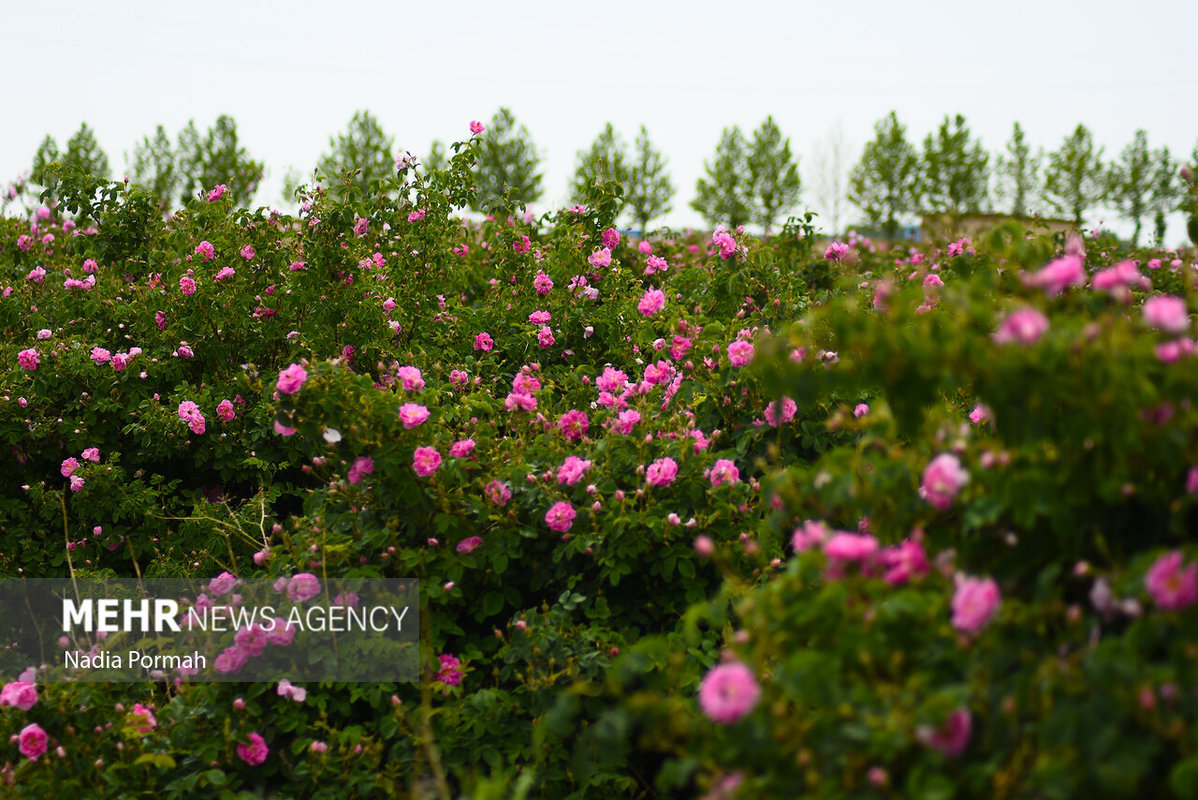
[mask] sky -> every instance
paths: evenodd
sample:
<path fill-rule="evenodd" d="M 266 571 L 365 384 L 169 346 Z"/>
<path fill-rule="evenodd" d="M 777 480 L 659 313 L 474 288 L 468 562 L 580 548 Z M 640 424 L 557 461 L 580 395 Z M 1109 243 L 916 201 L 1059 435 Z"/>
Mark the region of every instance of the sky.
<path fill-rule="evenodd" d="M 119 178 L 137 142 L 162 123 L 173 137 L 192 118 L 203 131 L 221 114 L 233 115 L 244 147 L 268 166 L 256 203 L 283 206 L 282 181 L 289 169 L 308 171 L 358 109 L 371 110 L 399 147 L 420 156 L 433 140 L 466 139 L 469 120 L 486 120 L 506 105 L 528 129 L 544 160 L 543 209 L 566 204 L 576 157 L 610 120 L 630 146 L 641 124 L 666 156 L 675 186 L 674 210 L 661 221 L 676 228 L 703 224 L 688 203 L 726 125 L 751 131 L 771 114 L 796 151 L 805 189 L 799 205 L 819 208 L 813 189 L 817 149 L 840 127 L 851 167 L 878 121 L 893 109 L 916 144 L 948 114 L 960 113 L 992 153 L 1008 141 L 1013 121 L 1021 121 L 1032 144 L 1053 150 L 1081 122 L 1111 158 L 1143 127 L 1153 148 L 1165 144 L 1179 157 L 1198 147 L 1198 4 L 1192 0 L 1093 1 L 1083 4 L 1045 0 L 993 3 L 806 0 L 666 3 L 614 0 L 600 4 L 557 2 L 304 2 L 82 2 L 63 0 L 50 6 L 22 2 L 6 8 L 0 43 L 5 65 L 0 74 L 0 183 L 28 170 L 41 138 L 51 133 L 62 148 L 84 120 L 93 128 Z M 1183 234 L 1180 216 L 1173 218 L 1167 242 L 1177 245 Z"/>

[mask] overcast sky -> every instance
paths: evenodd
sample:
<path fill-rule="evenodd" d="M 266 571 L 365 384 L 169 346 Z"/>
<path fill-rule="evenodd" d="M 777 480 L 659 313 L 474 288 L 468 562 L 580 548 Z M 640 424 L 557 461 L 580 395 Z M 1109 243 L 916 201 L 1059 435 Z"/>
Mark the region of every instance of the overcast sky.
<path fill-rule="evenodd" d="M 1193 0 L 1076 3 L 1018 0 L 995 3 L 836 2 L 561 2 L 284 2 L 59 2 L 49 5 L 7 4 L 0 39 L 5 66 L 0 72 L 0 182 L 27 171 L 40 140 L 50 132 L 62 147 L 83 120 L 92 125 L 118 176 L 137 141 L 163 123 L 173 136 L 192 118 L 203 131 L 223 112 L 234 116 L 244 145 L 269 168 L 258 203 L 281 204 L 281 182 L 289 168 L 309 169 L 358 108 L 370 109 L 401 148 L 422 154 L 433 139 L 465 139 L 470 119 L 486 120 L 504 104 L 526 125 L 545 160 L 543 207 L 565 203 L 577 151 L 587 146 L 609 119 L 630 144 L 642 122 L 667 156 L 677 191 L 669 225 L 700 224 L 687 204 L 725 126 L 737 124 L 749 132 L 771 113 L 798 153 L 810 205 L 814 147 L 839 122 L 854 162 L 877 121 L 894 108 L 916 143 L 947 114 L 961 112 L 988 149 L 998 151 L 1019 119 L 1033 143 L 1052 149 L 1081 121 L 1111 157 L 1143 127 L 1152 147 L 1166 144 L 1178 155 L 1189 155 L 1198 143 L 1198 3 Z M 1171 243 L 1182 235 L 1179 219 L 1170 232 Z"/>

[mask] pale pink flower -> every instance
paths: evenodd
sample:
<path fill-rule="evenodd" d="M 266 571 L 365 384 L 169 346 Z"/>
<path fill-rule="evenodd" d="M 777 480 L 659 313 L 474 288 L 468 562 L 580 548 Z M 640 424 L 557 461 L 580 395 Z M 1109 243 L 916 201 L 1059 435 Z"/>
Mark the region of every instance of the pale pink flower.
<path fill-rule="evenodd" d="M 280 393 L 289 395 L 294 394 L 299 390 L 307 379 L 309 373 L 299 364 L 293 363 L 281 371 L 276 383 L 276 388 Z"/>
<path fill-rule="evenodd" d="M 795 552 L 803 552 L 822 544 L 829 536 L 829 530 L 825 523 L 813 520 L 806 520 L 801 527 L 795 528 L 792 534 L 791 544 Z"/>
<path fill-rule="evenodd" d="M 1031 344 L 1038 340 L 1048 329 L 1049 321 L 1041 312 L 1032 308 L 1023 308 L 1010 313 L 1005 317 L 998 330 L 992 337 L 996 344 L 1006 344 L 1012 342 L 1017 342 L 1023 344 Z"/>
<path fill-rule="evenodd" d="M 750 363 L 754 357 L 754 348 L 753 344 L 747 341 L 738 339 L 727 346 L 728 357 L 733 366 L 742 367 Z"/>
<path fill-rule="evenodd" d="M 644 294 L 638 304 L 638 310 L 643 316 L 650 317 L 654 315 L 664 307 L 665 301 L 664 293 L 660 289 L 650 288 Z"/>
<path fill-rule="evenodd" d="M 426 477 L 436 471 L 440 466 L 442 459 L 438 451 L 434 448 L 430 446 L 416 448 L 413 455 L 413 467 L 417 475 L 421 477 Z"/>
<path fill-rule="evenodd" d="M 957 456 L 950 453 L 942 453 L 934 458 L 925 469 L 918 494 L 937 508 L 944 511 L 951 506 L 953 500 L 960 490 L 969 480 L 969 474 L 962 466 Z"/>
<path fill-rule="evenodd" d="M 239 757 L 246 763 L 252 766 L 257 766 L 264 763 L 269 753 L 269 749 L 265 741 L 261 735 L 256 732 L 251 732 L 248 736 L 249 740 L 248 744 L 237 744 L 236 751 Z"/>
<path fill-rule="evenodd" d="M 756 705 L 760 696 L 760 688 L 751 670 L 741 662 L 735 661 L 714 666 L 702 679 L 699 690 L 699 703 L 704 713 L 714 722 L 725 725 L 734 723 L 750 712 Z"/>
<path fill-rule="evenodd" d="M 311 573 L 298 573 L 288 581 L 286 589 L 288 598 L 295 603 L 304 602 L 317 596 L 321 590 L 319 579 Z"/>
<path fill-rule="evenodd" d="M 710 472 L 709 478 L 710 482 L 713 487 L 726 483 L 734 484 L 740 482 L 739 472 L 735 464 L 731 460 L 723 459 L 719 459 L 715 463 Z"/>
<path fill-rule="evenodd" d="M 1185 300 L 1178 297 L 1163 295 L 1156 295 L 1145 300 L 1142 311 L 1145 322 L 1152 327 L 1172 333 L 1182 333 L 1189 327 L 1189 320 Z"/>
<path fill-rule="evenodd" d="M 62 462 L 60 470 L 61 473 L 64 478 L 69 478 L 79 466 L 78 461 L 73 457 L 69 457 Z"/>
<path fill-rule="evenodd" d="M 1043 288 L 1049 297 L 1054 297 L 1070 286 L 1083 286 L 1086 280 L 1086 275 L 1082 265 L 1082 257 L 1077 254 L 1067 254 L 1054 260 L 1032 276 L 1024 280 L 1026 284 Z"/>
<path fill-rule="evenodd" d="M 538 344 L 542 349 L 550 347 L 556 343 L 551 329 L 547 326 L 542 326 L 538 332 Z"/>
<path fill-rule="evenodd" d="M 969 418 L 974 425 L 979 424 L 989 418 L 989 411 L 987 407 L 981 404 L 976 404 L 969 414 Z"/>
<path fill-rule="evenodd" d="M 208 585 L 208 591 L 212 597 L 219 597 L 231 591 L 240 582 L 235 576 L 226 570 L 216 577 L 211 579 Z"/>
<path fill-rule="evenodd" d="M 396 371 L 396 377 L 399 379 L 404 390 L 410 392 L 418 392 L 424 390 L 426 383 L 422 376 L 421 370 L 414 366 L 400 366 Z"/>
<path fill-rule="evenodd" d="M 625 409 L 620 411 L 617 415 L 615 423 L 615 429 L 620 433 L 624 435 L 630 435 L 635 424 L 641 421 L 641 416 L 640 412 L 634 409 Z"/>
<path fill-rule="evenodd" d="M 195 247 L 194 252 L 202 257 L 206 261 L 211 260 L 214 256 L 214 246 L 206 240 L 201 242 Z"/>
<path fill-rule="evenodd" d="M 883 578 L 892 585 L 899 585 L 905 583 L 913 577 L 926 575 L 929 570 L 929 563 L 924 549 L 920 543 L 906 538 L 899 546 L 884 549 L 881 555 L 883 563 L 888 568 Z"/>
<path fill-rule="evenodd" d="M 232 421 L 236 415 L 232 403 L 227 399 L 223 399 L 218 405 L 216 411 L 219 418 L 226 422 Z"/>
<path fill-rule="evenodd" d="M 505 505 L 511 497 L 511 492 L 505 483 L 493 479 L 485 488 L 484 493 L 489 502 L 495 505 L 501 506 Z"/>
<path fill-rule="evenodd" d="M 399 410 L 399 417 L 405 429 L 409 429 L 416 428 L 422 424 L 429 418 L 430 413 L 426 406 L 410 402 L 402 405 Z"/>
<path fill-rule="evenodd" d="M 569 502 L 559 501 L 552 506 L 546 513 L 545 520 L 548 526 L 553 530 L 559 532 L 566 532 L 571 528 L 577 512 Z"/>
<path fill-rule="evenodd" d="M 589 460 L 585 460 L 573 455 L 569 455 L 559 467 L 557 474 L 558 483 L 572 486 L 577 484 L 589 469 L 593 463 Z"/>
<path fill-rule="evenodd" d="M 720 258 L 726 260 L 736 253 L 737 244 L 733 237 L 725 231 L 717 231 L 712 238 L 712 244 L 718 247 Z"/>
<path fill-rule="evenodd" d="M 572 409 L 563 414 L 556 425 L 565 438 L 571 441 L 579 441 L 589 428 L 589 420 L 586 414 L 580 410 Z"/>
<path fill-rule="evenodd" d="M 36 723 L 31 723 L 22 729 L 18 735 L 19 747 L 19 752 L 34 762 L 47 751 L 48 737 L 45 731 Z"/>
<path fill-rule="evenodd" d="M 471 553 L 476 549 L 483 544 L 483 539 L 478 536 L 473 536 L 465 538 L 457 544 L 455 548 L 455 552 L 467 554 Z"/>
<path fill-rule="evenodd" d="M 355 459 L 350 468 L 347 476 L 348 480 L 351 484 L 359 484 L 363 476 L 372 473 L 374 468 L 373 461 L 369 456 L 362 456 Z"/>
<path fill-rule="evenodd" d="M 1192 564 L 1182 569 L 1183 555 L 1181 551 L 1174 551 L 1158 558 L 1145 574 L 1145 585 L 1157 606 L 1165 610 L 1177 611 L 1185 608 L 1198 600 L 1198 565 Z"/>
<path fill-rule="evenodd" d="M 978 579 L 964 576 L 958 582 L 952 601 L 952 624 L 957 629 L 970 634 L 976 634 L 985 626 L 1000 605 L 1001 599 L 999 588 L 993 579 Z"/>
<path fill-rule="evenodd" d="M 677 462 L 668 456 L 658 459 L 648 466 L 645 473 L 647 482 L 655 486 L 668 486 L 675 480 L 678 470 Z"/>
<path fill-rule="evenodd" d="M 588 257 L 588 262 L 593 266 L 597 268 L 602 268 L 610 265 L 612 257 L 610 248 L 604 247 L 593 251 Z"/>
<path fill-rule="evenodd" d="M 15 707 L 22 711 L 27 711 L 37 703 L 38 695 L 35 683 L 26 681 L 15 681 L 5 684 L 0 691 L 0 707 L 7 706 Z"/>
<path fill-rule="evenodd" d="M 32 348 L 28 348 L 18 352 L 18 362 L 19 366 L 26 370 L 31 371 L 36 370 L 40 360 L 37 350 Z"/>
<path fill-rule="evenodd" d="M 457 441 L 452 444 L 449 450 L 450 457 L 457 458 L 463 458 L 469 455 L 473 450 L 476 443 L 472 438 L 466 438 Z"/>
<path fill-rule="evenodd" d="M 855 406 L 853 414 L 857 419 L 868 415 L 870 409 L 868 405 L 864 403 L 860 403 Z"/>
<path fill-rule="evenodd" d="M 849 246 L 843 242 L 835 241 L 825 250 L 824 259 L 831 261 L 838 261 L 844 259 L 848 254 L 849 250 Z"/>
<path fill-rule="evenodd" d="M 824 543 L 824 552 L 830 558 L 840 561 L 866 561 L 878 551 L 878 542 L 872 535 L 843 532 L 838 532 Z"/>

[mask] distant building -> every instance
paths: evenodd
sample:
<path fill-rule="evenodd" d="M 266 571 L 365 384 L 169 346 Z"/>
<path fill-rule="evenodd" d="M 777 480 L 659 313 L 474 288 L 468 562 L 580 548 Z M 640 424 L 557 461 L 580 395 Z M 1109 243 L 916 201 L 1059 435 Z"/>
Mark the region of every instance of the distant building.
<path fill-rule="evenodd" d="M 1010 221 L 1017 222 L 1030 231 L 1042 234 L 1052 234 L 1062 232 L 1075 231 L 1077 227 L 1072 220 L 991 213 L 987 214 L 976 213 L 968 214 L 939 213 L 922 215 L 918 239 L 922 241 L 945 241 L 966 237 L 974 239 L 984 233 Z"/>

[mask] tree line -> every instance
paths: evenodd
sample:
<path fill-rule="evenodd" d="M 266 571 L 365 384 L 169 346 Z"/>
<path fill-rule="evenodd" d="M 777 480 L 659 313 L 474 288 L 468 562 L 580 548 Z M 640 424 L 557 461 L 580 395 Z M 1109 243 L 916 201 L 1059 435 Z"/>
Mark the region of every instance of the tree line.
<path fill-rule="evenodd" d="M 1089 129 L 1080 123 L 1053 152 L 1032 148 L 1020 123 L 1016 122 L 1004 149 L 992 156 L 972 134 L 962 114 L 948 117 L 916 147 L 894 111 L 876 123 L 873 135 L 843 183 L 837 175 L 821 194 L 836 209 L 845 198 L 863 211 L 866 223 L 893 238 L 902 222 L 920 213 L 977 213 L 999 211 L 1020 216 L 1063 215 L 1080 225 L 1086 213 L 1107 202 L 1132 223 L 1137 244 L 1148 221 L 1158 242 L 1164 240 L 1168 213 L 1188 208 L 1187 184 L 1180 176 L 1181 163 L 1166 147 L 1150 148 L 1146 131 L 1140 130 L 1116 158 L 1106 162 Z M 690 206 L 710 224 L 742 225 L 753 223 L 768 231 L 797 207 L 803 186 L 790 142 L 770 115 L 748 136 L 737 125 L 725 129 L 697 184 Z M 127 160 L 130 179 L 155 196 L 164 212 L 216 184 L 225 184 L 248 204 L 264 175 L 264 163 L 251 158 L 239 141 L 235 120 L 224 114 L 203 134 L 192 121 L 172 138 L 162 125 L 138 143 Z M 671 211 L 675 190 L 665 159 L 642 124 L 631 147 L 609 121 L 588 148 L 578 151 L 570 191 L 573 201 L 584 205 L 596 189 L 611 181 L 622 189 L 616 201 L 623 219 L 640 231 Z M 501 207 L 528 207 L 544 196 L 542 158 L 526 127 L 506 108 L 500 108 L 487 124 L 476 169 L 475 211 L 486 212 Z M 344 132 L 334 136 L 315 166 L 314 179 L 327 186 L 368 186 L 394 172 L 394 141 L 369 111 L 356 111 Z M 53 137 L 47 135 L 36 152 L 30 174 L 33 183 L 53 191 L 52 162 L 108 178 L 109 161 L 85 122 L 61 154 Z M 448 157 L 445 145 L 436 140 L 423 160 L 424 169 L 442 168 Z M 287 193 L 293 192 L 303 178 L 293 173 L 284 182 Z M 1198 145 L 1191 158 L 1198 163 Z"/>

